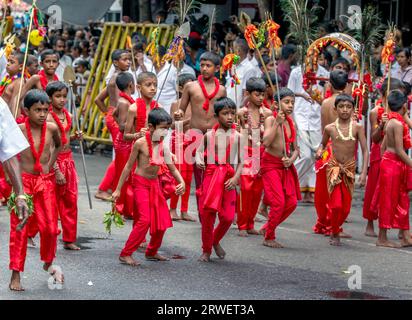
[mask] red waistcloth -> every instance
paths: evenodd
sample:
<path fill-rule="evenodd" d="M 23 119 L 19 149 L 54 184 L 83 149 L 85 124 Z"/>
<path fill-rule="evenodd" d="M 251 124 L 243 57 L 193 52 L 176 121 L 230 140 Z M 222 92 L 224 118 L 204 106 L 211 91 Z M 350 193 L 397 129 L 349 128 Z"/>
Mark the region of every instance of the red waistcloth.
<path fill-rule="evenodd" d="M 407 171 L 408 169 L 405 163 L 394 153 L 387 151 L 383 154 L 380 166 L 379 185 L 380 192 L 379 197 L 379 228 L 386 229 L 394 228 L 404 230 L 409 230 L 409 207 L 410 205 L 407 190 Z"/>
<path fill-rule="evenodd" d="M 22 177 L 24 192 L 33 196 L 34 211 L 33 215 L 29 218 L 29 222 L 35 223 L 39 230 L 40 234 L 40 256 L 42 261 L 46 263 L 52 263 L 55 257 L 57 245 L 58 226 L 57 219 L 56 197 L 55 192 L 56 185 L 54 173 L 37 175 L 22 173 Z M 10 234 L 10 242 L 9 246 L 10 252 L 10 262 L 9 269 L 23 273 L 27 248 L 28 226 L 26 225 L 20 232 L 15 229 L 20 222 L 13 211 L 10 216 L 11 223 Z"/>
<path fill-rule="evenodd" d="M 330 222 L 328 219 L 328 207 L 329 195 L 327 185 L 326 164 L 321 166 L 321 167 L 316 173 L 316 179 L 314 199 L 317 216 L 317 221 L 314 227 L 313 226 L 313 231 L 318 234 L 330 234 Z"/>
<path fill-rule="evenodd" d="M 137 219 L 134 225 L 131 233 L 120 256 L 131 256 L 134 251 L 136 251 L 139 246 L 145 239 L 146 235 L 150 227 L 151 239 L 146 251 L 146 256 L 154 256 L 160 247 L 165 231 L 169 228 L 173 226 L 166 201 L 161 192 L 160 188 L 159 179 L 153 179 L 151 180 L 135 174 L 132 175 L 135 204 L 137 212 Z"/>
<path fill-rule="evenodd" d="M 296 209 L 297 201 L 301 199 L 300 187 L 297 172 L 293 164 L 290 168 L 285 168 L 281 159 L 266 152 L 264 152 L 262 157 L 261 166 L 261 170 L 264 189 L 264 202 L 270 206 L 268 221 L 262 228 L 265 232 L 265 240 L 274 240 L 276 237 L 275 233 L 278 226 L 289 217 L 292 212 Z"/>
<path fill-rule="evenodd" d="M 366 186 L 365 191 L 363 209 L 363 216 L 367 221 L 377 220 L 378 218 L 377 209 L 376 211 L 372 205 L 373 199 L 378 187 L 379 176 L 381 157 L 381 151 L 380 144 L 372 143 L 371 147 L 370 158 L 370 163 L 368 173 L 368 177 Z"/>
<path fill-rule="evenodd" d="M 351 209 L 351 205 L 352 197 L 351 191 L 343 181 L 336 185 L 333 190 L 329 197 L 328 206 L 328 221 L 330 221 L 331 233 L 335 235 L 340 233 L 342 230 L 342 226 L 344 222 L 347 218 L 349 214 Z"/>
<path fill-rule="evenodd" d="M 57 163 L 66 180 L 66 184 L 62 185 L 56 185 L 57 205 L 63 233 L 63 241 L 65 242 L 72 243 L 76 241 L 77 233 L 77 226 L 78 208 L 77 204 L 78 196 L 78 178 L 71 150 L 59 153 L 57 160 Z"/>

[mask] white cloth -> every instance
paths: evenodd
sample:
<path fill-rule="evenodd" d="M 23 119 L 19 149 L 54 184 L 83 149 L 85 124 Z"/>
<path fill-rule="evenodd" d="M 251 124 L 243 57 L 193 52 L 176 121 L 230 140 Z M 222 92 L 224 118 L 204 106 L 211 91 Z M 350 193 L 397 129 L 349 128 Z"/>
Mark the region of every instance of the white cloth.
<path fill-rule="evenodd" d="M 63 79 L 64 71 L 67 66 L 72 66 L 73 61 L 72 60 L 69 56 L 65 55 L 61 58 L 60 57 L 59 65 L 56 71 L 56 74 L 59 79 Z"/>
<path fill-rule="evenodd" d="M 0 78 L 3 79 L 7 74 L 7 69 L 6 71 L 7 63 L 7 59 L 4 53 L 4 48 L 0 50 L 0 56 L 1 54 L 0 63 Z"/>
<path fill-rule="evenodd" d="M 195 73 L 194 69 L 185 63 L 183 64 L 183 68 L 180 70 L 179 75 L 182 74 L 190 74 L 194 76 L 195 77 L 196 77 L 196 73 Z"/>
<path fill-rule="evenodd" d="M 299 130 L 308 131 L 321 131 L 321 122 L 320 105 L 316 102 L 312 104 L 304 99 L 300 97 L 296 97 L 295 101 L 294 114 L 294 118 L 296 123 Z M 297 65 L 291 72 L 287 88 L 288 87 L 291 90 L 296 94 L 301 94 L 308 95 L 302 86 L 303 78 L 301 67 Z M 329 72 L 325 69 L 323 67 L 319 66 L 317 73 L 317 77 L 329 77 Z M 315 87 L 322 91 L 324 89 L 317 84 Z"/>
<path fill-rule="evenodd" d="M 8 106 L 4 100 L 0 97 L 0 161 L 4 162 L 15 156 L 20 153 L 26 149 L 30 146 L 27 140 L 20 129 L 10 111 Z"/>
<path fill-rule="evenodd" d="M 157 75 L 158 82 L 157 89 L 157 93 L 155 98 L 162 107 L 169 113 L 170 113 L 171 104 L 177 100 L 176 88 L 177 78 L 177 69 L 167 61 Z M 159 99 L 159 95 L 163 85 L 163 87 L 163 89 Z M 168 73 L 169 68 L 170 68 L 170 72 Z M 163 84 L 164 82 L 164 87 Z"/>
<path fill-rule="evenodd" d="M 315 160 L 314 155 L 321 142 L 322 136 L 321 131 L 305 131 L 299 130 L 297 137 L 297 143 L 299 147 L 300 151 L 300 157 L 294 164 L 298 173 L 299 181 L 302 192 L 314 192 L 316 183 L 316 175 L 314 165 Z"/>
<path fill-rule="evenodd" d="M 236 74 L 239 79 L 240 83 L 236 88 L 231 86 L 231 78 L 228 73 L 226 80 L 226 85 L 227 97 L 233 100 L 240 108 L 243 104 L 243 93 L 242 95 L 243 90 L 246 90 L 246 83 L 250 78 L 255 77 L 260 77 L 260 70 L 256 69 L 256 68 L 246 57 L 241 63 L 236 66 Z"/>

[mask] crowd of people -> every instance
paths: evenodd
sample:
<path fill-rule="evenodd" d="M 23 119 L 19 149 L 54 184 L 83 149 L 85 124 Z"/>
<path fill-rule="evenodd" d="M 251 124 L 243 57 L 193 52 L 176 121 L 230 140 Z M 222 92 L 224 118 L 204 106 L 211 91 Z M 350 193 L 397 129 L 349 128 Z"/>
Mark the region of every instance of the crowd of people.
<path fill-rule="evenodd" d="M 326 48 L 320 56 L 317 76 L 328 81 L 317 81 L 316 86 L 322 94 L 322 101 L 316 101 L 304 90 L 302 68 L 298 65 L 297 44 L 287 40 L 277 58 L 265 48 L 252 52 L 233 18 L 232 22 L 214 25 L 212 52 L 207 50 L 204 36 L 194 28 L 185 46 L 186 59 L 177 64 L 161 61 L 167 49 L 159 46 L 160 63 L 146 54 L 147 39 L 139 32 L 132 36 L 134 50 L 117 49 L 110 53 L 112 64 L 104 87 L 95 100 L 113 140 L 114 157 L 101 182 L 95 198 L 115 202 L 116 212 L 133 221 L 133 228 L 118 259 L 131 267 L 139 265 L 132 255 L 140 247 L 145 247 L 147 260 L 166 261 L 158 252 L 167 229 L 173 226 L 172 221 L 197 221 L 188 210 L 193 175 L 195 179 L 198 218 L 201 224 L 202 253 L 199 261 L 210 262 L 213 249 L 221 260 L 227 255 L 220 243 L 233 223 L 237 224 L 239 237 L 263 236 L 263 245 L 272 248 L 282 248 L 275 231 L 295 210 L 299 201 L 314 203 L 318 217 L 314 233 L 330 235 L 330 245 L 341 246 L 341 238 L 351 237 L 341 229 L 350 212 L 357 167 L 361 186 L 366 186 L 364 201 L 365 236 L 377 237 L 376 245 L 387 247 L 412 246 L 412 239 L 409 230 L 409 174 L 412 161 L 405 151 L 411 148 L 410 130 L 412 122 L 407 114 L 412 77 L 411 54 L 408 48 L 397 48 L 393 71 L 376 93 L 379 97 L 368 115 L 370 135 L 355 116 L 356 102 L 352 96 L 352 81 L 359 76 L 350 58 L 333 47 Z M 0 192 L 4 202 L 15 192 L 15 207 L 10 219 L 10 250 L 11 290 L 22 291 L 20 275 L 24 270 L 27 245 L 36 246 L 35 236 L 40 233 L 40 255 L 44 268 L 60 283 L 65 282 L 61 270 L 53 267 L 60 227 L 65 249 L 77 251 L 78 185 L 77 174 L 71 152 L 71 142 L 82 139 L 82 132 L 72 132 L 72 115 L 66 110 L 69 87 L 62 81 L 65 68 L 72 65 L 83 78 L 88 77 L 101 30 L 92 25 L 84 30 L 65 29 L 49 32 L 49 38 L 30 54 L 26 66 L 23 52 L 16 50 L 8 54 L 0 87 L 0 97 L 16 120 L 14 148 L 20 152 L 21 181 L 14 177 L 20 172 L 6 163 L 16 152 L 0 159 L 6 161 L 0 173 Z M 229 75 L 218 76 L 226 52 L 234 52 L 239 58 L 236 68 L 238 83 Z M 387 240 L 387 230 L 399 229 L 400 245 Z M 267 221 L 259 231 L 254 227 L 259 212 Z M 374 74 L 377 78 L 381 69 L 377 53 Z M 356 161 L 359 145 L 363 161 Z M 367 148 L 369 135 L 372 141 L 371 151 Z M 374 221 L 378 221 L 379 235 L 375 231 Z M 30 201 L 34 209 L 29 212 Z M 216 215 L 219 221 L 215 228 Z"/>

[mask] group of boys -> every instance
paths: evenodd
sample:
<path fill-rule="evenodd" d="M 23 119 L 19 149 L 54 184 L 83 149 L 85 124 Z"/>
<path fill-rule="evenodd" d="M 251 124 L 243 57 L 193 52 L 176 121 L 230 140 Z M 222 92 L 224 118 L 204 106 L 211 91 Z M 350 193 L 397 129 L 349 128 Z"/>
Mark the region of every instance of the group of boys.
<path fill-rule="evenodd" d="M 130 69 L 132 58 L 127 50 L 115 50 L 112 54 L 114 71 L 105 88 L 96 99 L 96 103 L 105 116 L 106 125 L 112 137 L 115 154 L 99 189 L 110 190 L 118 212 L 133 221 L 133 228 L 119 258 L 122 263 L 133 266 L 140 265 L 131 255 L 141 246 L 146 247 L 145 259 L 156 261 L 169 260 L 158 253 L 165 231 L 172 226 L 172 220 L 195 221 L 187 212 L 192 173 L 195 177 L 197 205 L 201 224 L 202 252 L 199 261 L 210 261 L 213 248 L 220 260 L 227 255 L 220 243 L 236 217 L 240 237 L 263 234 L 263 245 L 273 248 L 284 247 L 276 239 L 276 228 L 294 212 L 301 197 L 297 169 L 293 166 L 300 154 L 297 138 L 297 127 L 293 119 L 295 93 L 288 88 L 278 88 L 276 94 L 266 76 L 248 78 L 241 106 L 226 96 L 226 90 L 215 76 L 222 61 L 215 53 L 205 51 L 200 60 L 200 75 L 197 79 L 189 74 L 179 74 L 179 97 L 171 106 L 170 114 L 157 103 L 158 80 L 154 72 L 140 72 L 137 77 Z M 77 210 L 77 176 L 70 148 L 70 141 L 82 138 L 81 132 L 71 136 L 72 117 L 66 109 L 68 89 L 55 75 L 59 59 L 53 51 L 46 50 L 41 55 L 42 71 L 37 74 L 21 75 L 23 61 L 21 53 L 14 53 L 9 57 L 8 78 L 0 87 L 0 91 L 20 123 L 20 127 L 31 147 L 20 154 L 25 192 L 33 197 L 34 213 L 22 229 L 18 227 L 21 222 L 16 215 L 11 214 L 10 250 L 11 290 L 21 291 L 20 274 L 23 270 L 28 240 L 40 233 L 40 253 L 45 269 L 60 282 L 64 281 L 63 274 L 52 265 L 56 252 L 59 214 L 63 232 L 63 242 L 66 249 L 76 250 Z M 330 73 L 331 96 L 323 101 L 321 109 L 322 141 L 317 151 L 315 205 L 319 217 L 314 232 L 330 235 L 330 245 L 340 245 L 340 238 L 347 236 L 341 228 L 350 211 L 355 182 L 356 152 L 359 142 L 363 153 L 363 165 L 359 183 L 365 186 L 369 159 L 364 128 L 354 120 L 355 100 L 346 93 L 348 74 L 341 70 L 335 70 Z M 379 216 L 380 231 L 377 246 L 396 246 L 385 237 L 388 228 L 400 228 L 403 247 L 412 244 L 409 228 L 409 207 L 407 178 L 412 162 L 404 151 L 411 147 L 406 109 L 406 95 L 392 81 L 389 96 L 383 95 L 382 106 L 371 112 L 373 142 L 381 147 L 372 147 L 371 170 L 375 178 L 368 181 L 369 193 L 375 190 L 370 184 L 378 185 L 380 197 L 368 194 L 365 198 L 375 201 L 378 214 L 363 212 L 368 222 L 367 235 L 373 235 L 373 221 Z M 253 223 L 260 206 L 270 208 L 266 223 L 258 232 Z M 23 80 L 23 105 L 12 94 Z M 181 218 L 176 213 L 177 201 L 182 196 Z M 12 190 L 2 187 L 1 193 L 6 199 Z M 380 171 L 372 168 L 380 160 Z M 170 145 L 166 141 L 172 126 Z M 146 245 L 146 236 L 150 229 L 150 241 Z M 106 97 L 111 102 L 108 108 L 104 103 Z M 382 159 L 377 154 L 377 149 L 381 149 Z M 215 228 L 216 214 L 220 221 Z M 170 208 L 166 202 L 171 199 Z M 240 184 L 240 192 L 235 191 Z"/>

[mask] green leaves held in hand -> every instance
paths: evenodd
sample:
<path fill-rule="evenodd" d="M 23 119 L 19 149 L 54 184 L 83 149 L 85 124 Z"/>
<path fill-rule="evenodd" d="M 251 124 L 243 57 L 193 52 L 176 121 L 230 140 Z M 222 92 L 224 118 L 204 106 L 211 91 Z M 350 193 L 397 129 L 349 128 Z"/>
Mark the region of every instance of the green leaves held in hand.
<path fill-rule="evenodd" d="M 13 211 L 18 217 L 18 212 L 16 203 L 17 197 L 17 195 L 13 192 L 10 196 L 7 203 L 7 205 L 10 215 Z M 33 198 L 31 195 L 25 194 L 26 202 L 27 203 L 29 216 L 31 216 L 32 215 L 34 211 Z"/>
<path fill-rule="evenodd" d="M 115 202 L 114 204 L 113 202 L 111 211 L 109 211 L 104 214 L 104 218 L 103 223 L 105 226 L 106 231 L 110 234 L 112 229 L 111 230 L 113 223 L 116 227 L 120 228 L 124 226 L 124 221 L 122 217 L 118 211 L 116 209 Z"/>

